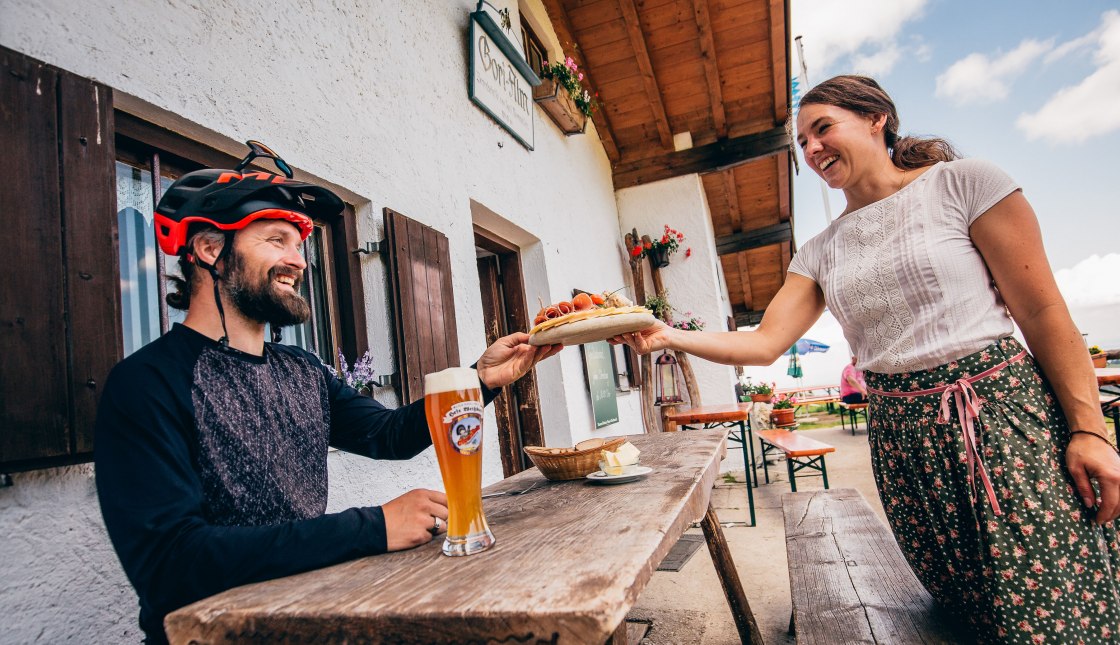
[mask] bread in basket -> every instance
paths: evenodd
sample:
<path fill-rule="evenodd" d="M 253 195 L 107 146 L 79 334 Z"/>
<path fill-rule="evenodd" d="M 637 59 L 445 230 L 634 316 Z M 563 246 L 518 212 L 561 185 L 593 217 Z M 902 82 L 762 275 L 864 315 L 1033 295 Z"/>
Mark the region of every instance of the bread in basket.
<path fill-rule="evenodd" d="M 581 442 L 572 448 L 552 448 L 533 446 L 524 447 L 525 452 L 533 463 L 548 480 L 559 481 L 581 479 L 600 469 L 598 464 L 602 450 L 614 450 L 626 442 L 626 437 L 615 437 L 607 439 L 595 438 Z"/>

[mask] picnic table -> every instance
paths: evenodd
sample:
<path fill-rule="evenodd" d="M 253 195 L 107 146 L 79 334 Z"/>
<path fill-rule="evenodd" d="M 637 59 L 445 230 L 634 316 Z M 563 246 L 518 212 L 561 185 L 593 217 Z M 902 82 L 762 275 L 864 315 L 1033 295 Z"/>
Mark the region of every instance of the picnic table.
<path fill-rule="evenodd" d="M 1108 385 L 1120 385 L 1120 368 L 1095 368 L 1098 385 L 1102 387 Z"/>
<path fill-rule="evenodd" d="M 831 412 L 832 405 L 841 401 L 839 385 L 819 385 L 813 386 L 779 389 L 774 394 L 797 398 L 796 408 L 800 411 L 802 406 L 825 404 Z"/>
<path fill-rule="evenodd" d="M 753 434 L 749 416 L 754 405 L 748 401 L 738 403 L 703 406 L 678 410 L 667 414 L 666 419 L 680 425 L 684 429 L 693 429 L 699 427 L 706 429 L 717 428 L 730 428 L 729 439 L 741 445 L 745 467 L 750 521 L 750 526 L 756 526 L 756 521 L 752 485 L 753 472 L 753 488 L 759 485 L 756 469 Z"/>
<path fill-rule="evenodd" d="M 1120 368 L 1094 368 L 1100 392 L 1100 402 L 1102 413 L 1112 418 L 1114 424 L 1120 431 Z"/>
<path fill-rule="evenodd" d="M 171 643 L 288 642 L 437 643 L 626 643 L 626 616 L 660 562 L 693 522 L 699 520 L 743 643 L 762 643 L 709 497 L 727 446 L 725 430 L 631 436 L 629 440 L 642 451 L 641 463 L 654 469 L 647 477 L 625 485 L 603 486 L 584 481 L 547 482 L 535 467 L 486 488 L 484 493 L 521 491 L 534 484 L 540 488 L 518 496 L 504 495 L 484 500 L 487 519 L 498 541 L 489 551 L 466 557 L 443 557 L 439 539 L 412 550 L 367 557 L 315 571 L 232 589 L 175 611 L 164 621 Z"/>

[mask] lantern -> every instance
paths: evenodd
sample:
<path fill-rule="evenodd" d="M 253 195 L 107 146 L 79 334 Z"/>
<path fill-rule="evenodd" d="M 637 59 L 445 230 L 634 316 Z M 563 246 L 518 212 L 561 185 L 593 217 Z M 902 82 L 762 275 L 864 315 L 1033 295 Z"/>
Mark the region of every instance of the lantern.
<path fill-rule="evenodd" d="M 679 371 L 678 361 L 669 352 L 665 352 L 655 360 L 655 373 L 657 393 L 654 405 L 669 405 L 682 403 L 683 399 L 681 395 L 681 381 L 678 375 Z"/>

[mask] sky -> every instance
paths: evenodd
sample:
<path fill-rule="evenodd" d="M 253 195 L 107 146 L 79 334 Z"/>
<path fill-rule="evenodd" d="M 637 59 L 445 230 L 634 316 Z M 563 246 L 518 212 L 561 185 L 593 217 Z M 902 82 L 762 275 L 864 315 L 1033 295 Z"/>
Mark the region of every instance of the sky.
<path fill-rule="evenodd" d="M 1113 164 L 1120 146 L 1120 2 L 1097 0 L 983 0 L 791 0 L 791 37 L 801 36 L 811 84 L 845 72 L 874 76 L 895 100 L 901 121 L 900 134 L 937 135 L 949 140 L 966 156 L 984 158 L 1002 167 L 1020 185 L 1037 214 L 1049 259 L 1077 325 L 1093 344 L 1120 348 L 1120 229 L 1120 178 Z M 802 244 L 827 226 L 819 178 L 799 160 L 802 169 L 794 179 L 795 240 Z M 848 352 L 835 320 L 827 316 L 805 336 L 839 344 L 836 351 L 804 357 L 805 384 L 836 381 Z M 844 201 L 840 191 L 829 191 L 833 215 L 843 211 Z M 796 75 L 800 68 L 794 43 L 791 64 Z M 784 359 L 765 375 L 784 373 Z"/>

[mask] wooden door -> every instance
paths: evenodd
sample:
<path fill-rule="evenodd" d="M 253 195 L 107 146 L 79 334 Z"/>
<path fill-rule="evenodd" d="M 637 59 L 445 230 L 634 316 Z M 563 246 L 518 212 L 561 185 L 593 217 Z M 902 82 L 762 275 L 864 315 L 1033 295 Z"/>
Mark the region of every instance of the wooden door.
<path fill-rule="evenodd" d="M 516 331 L 527 331 L 531 326 L 531 318 L 526 305 L 519 250 L 515 246 L 476 228 L 476 252 L 487 344 Z M 531 371 L 521 379 L 505 388 L 494 402 L 504 475 L 508 477 L 524 470 L 530 465 L 522 449 L 525 445 L 544 445 L 535 372 Z"/>

